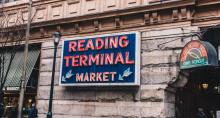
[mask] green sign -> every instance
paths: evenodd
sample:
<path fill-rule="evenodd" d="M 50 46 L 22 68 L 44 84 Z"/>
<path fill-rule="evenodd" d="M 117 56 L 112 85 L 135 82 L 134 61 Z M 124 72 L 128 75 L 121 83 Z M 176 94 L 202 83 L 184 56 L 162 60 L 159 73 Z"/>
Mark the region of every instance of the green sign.
<path fill-rule="evenodd" d="M 185 45 L 181 53 L 180 60 L 180 69 L 188 69 L 197 67 L 208 66 L 217 66 L 218 64 L 218 62 L 217 53 L 215 49 L 210 43 L 202 41 L 196 40 L 192 40 L 194 41 L 191 41 Z"/>

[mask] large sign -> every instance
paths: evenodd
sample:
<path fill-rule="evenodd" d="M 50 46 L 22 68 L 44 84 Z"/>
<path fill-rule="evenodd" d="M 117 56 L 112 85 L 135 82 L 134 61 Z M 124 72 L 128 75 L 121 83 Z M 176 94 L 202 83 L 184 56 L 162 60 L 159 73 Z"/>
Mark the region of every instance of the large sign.
<path fill-rule="evenodd" d="M 64 40 L 62 45 L 61 70 L 60 81 L 60 85 L 65 86 L 96 86 L 119 85 L 126 85 L 124 86 L 133 85 L 139 85 L 140 81 L 140 40 L 138 32 L 127 32 L 129 33 L 124 33 L 101 35 L 91 36 L 87 37 L 69 38 Z"/>
<path fill-rule="evenodd" d="M 180 69 L 188 69 L 197 67 L 208 66 L 217 66 L 218 64 L 217 52 L 216 51 L 214 47 L 208 42 L 196 40 L 193 40 L 191 41 L 185 45 L 181 53 L 180 58 Z"/>

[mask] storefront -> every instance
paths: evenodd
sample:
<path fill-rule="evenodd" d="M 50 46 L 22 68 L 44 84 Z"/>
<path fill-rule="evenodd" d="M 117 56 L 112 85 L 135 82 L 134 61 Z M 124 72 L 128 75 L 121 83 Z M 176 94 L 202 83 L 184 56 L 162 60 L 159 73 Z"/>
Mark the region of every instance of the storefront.
<path fill-rule="evenodd" d="M 219 70 L 220 72 L 218 61 L 217 50 L 211 43 L 213 42 L 207 42 L 211 39 L 208 38 L 214 38 L 212 37 L 205 37 L 208 39 L 194 40 L 193 40 L 187 43 L 183 48 L 180 57 L 180 67 L 181 71 L 180 74 L 184 73 L 185 78 L 181 77 L 180 79 L 186 79 L 185 85 L 181 87 L 177 88 L 176 95 L 176 116 L 179 118 L 189 118 L 198 117 L 198 116 L 202 111 L 206 117 L 211 118 L 216 117 L 220 110 L 220 105 L 219 101 L 220 97 L 220 83 L 219 76 L 220 78 Z"/>
<path fill-rule="evenodd" d="M 4 107 L 4 116 L 7 117 L 16 117 L 17 115 L 18 100 L 19 98 L 20 80 L 22 73 L 22 68 L 24 57 L 24 53 L 22 45 L 21 47 L 17 48 L 16 49 L 15 54 L 11 62 L 11 66 L 9 68 L 9 64 L 11 59 L 9 52 L 2 55 L 2 57 L 6 58 L 8 61 L 5 62 L 4 67 L 5 70 L 9 70 L 9 72 L 7 76 L 3 91 L 4 91 L 4 103 L 3 101 Z M 24 101 L 24 105 L 23 109 L 24 117 L 26 117 L 28 113 L 28 110 L 33 102 L 36 102 L 37 88 L 38 79 L 39 71 L 39 66 L 40 60 L 39 56 L 40 52 L 40 45 L 30 45 L 29 48 L 29 56 L 27 69 L 28 69 L 27 73 L 26 88 Z"/>

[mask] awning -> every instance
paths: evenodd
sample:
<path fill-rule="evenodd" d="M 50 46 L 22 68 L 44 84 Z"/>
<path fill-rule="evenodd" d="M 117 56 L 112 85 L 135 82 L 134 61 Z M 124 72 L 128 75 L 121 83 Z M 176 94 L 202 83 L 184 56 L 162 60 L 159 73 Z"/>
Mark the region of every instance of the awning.
<path fill-rule="evenodd" d="M 14 58 L 11 64 L 8 75 L 6 79 L 5 85 L 4 86 L 5 90 L 12 88 L 13 91 L 13 88 L 19 88 L 20 86 L 20 82 L 22 75 L 24 60 L 24 50 L 18 50 L 15 54 Z M 28 53 L 27 68 L 27 78 L 26 82 L 28 82 L 28 78 L 29 79 L 32 72 L 39 56 L 40 52 L 40 48 L 37 46 L 30 46 L 29 49 Z M 8 67 L 9 61 L 7 61 L 5 65 L 6 69 Z M 8 54 L 7 54 L 6 58 L 10 59 L 10 55 Z"/>

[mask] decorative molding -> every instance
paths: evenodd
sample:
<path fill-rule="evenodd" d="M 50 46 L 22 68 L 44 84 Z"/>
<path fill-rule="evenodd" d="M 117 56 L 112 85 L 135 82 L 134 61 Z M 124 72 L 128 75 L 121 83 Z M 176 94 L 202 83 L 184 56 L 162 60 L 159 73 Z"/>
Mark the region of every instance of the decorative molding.
<path fill-rule="evenodd" d="M 37 10 L 46 9 L 48 7 L 46 5 L 42 5 L 40 6 L 35 6 L 34 8 Z M 28 11 L 27 9 L 26 11 Z"/>
<path fill-rule="evenodd" d="M 133 7 L 141 5 L 141 1 L 139 0 L 126 0 L 121 2 L 124 2 L 121 4 L 125 4 L 124 8 L 125 6 L 125 8 L 128 7 Z"/>
<path fill-rule="evenodd" d="M 148 0 L 61 0 L 63 1 L 55 0 L 40 0 L 38 1 L 33 1 L 33 9 L 40 9 L 41 13 L 37 14 L 34 19 L 34 22 L 38 22 L 49 21 L 57 19 L 63 19 L 73 17 L 76 19 L 79 19 L 76 17 L 82 17 L 87 16 L 92 14 L 96 15 L 100 14 L 104 15 L 105 13 L 110 15 L 114 15 L 116 11 L 115 12 L 116 8 L 118 12 L 122 15 L 137 12 L 143 12 L 155 10 L 160 10 L 174 7 L 178 7 L 182 5 L 191 5 L 196 3 L 191 1 L 193 0 L 188 0 L 180 1 L 182 0 L 174 1 L 167 1 L 161 4 L 152 5 L 148 4 Z M 18 9 L 27 10 L 27 3 L 29 2 L 26 2 L 22 4 L 16 4 L 12 6 L 8 6 L 4 7 L 3 11 L 17 11 Z M 56 7 L 62 7 L 58 10 L 52 11 L 55 9 L 53 8 L 58 9 Z M 56 11 L 61 13 L 52 13 Z"/>
<path fill-rule="evenodd" d="M 64 15 L 65 13 L 64 17 L 73 17 L 79 15 L 80 15 L 80 1 L 78 0 L 74 0 L 76 1 L 72 1 L 70 2 L 65 5 L 64 6 Z"/>
<path fill-rule="evenodd" d="M 149 0 L 149 2 L 148 0 L 149 4 L 163 3 L 162 2 L 161 0 Z"/>
<path fill-rule="evenodd" d="M 41 9 L 37 9 L 35 17 L 35 21 L 37 22 L 38 21 L 46 20 L 46 8 L 39 8 Z"/>
<path fill-rule="evenodd" d="M 178 9 L 173 9 L 172 12 L 172 19 L 174 20 L 178 20 L 179 18 Z"/>
<path fill-rule="evenodd" d="M 103 6 L 102 4 L 103 8 L 103 11 L 107 11 L 112 10 L 119 9 L 120 4 L 120 0 L 103 0 Z"/>
<path fill-rule="evenodd" d="M 70 4 L 75 4 L 81 2 L 78 0 L 67 0 L 67 3 Z"/>
<path fill-rule="evenodd" d="M 79 33 L 80 32 L 80 28 L 78 23 L 74 24 L 74 29 L 75 33 Z"/>
<path fill-rule="evenodd" d="M 51 5 L 51 11 L 52 19 L 61 18 L 62 18 L 62 13 L 63 15 L 62 10 L 63 12 L 62 8 L 62 4 L 53 4 L 55 5 Z"/>
<path fill-rule="evenodd" d="M 187 19 L 187 9 L 185 8 L 183 8 L 179 11 L 181 11 L 181 19 L 184 20 L 182 19 Z"/>
<path fill-rule="evenodd" d="M 44 37 L 45 33 L 45 32 L 44 28 L 40 28 L 40 33 L 41 37 Z"/>
<path fill-rule="evenodd" d="M 153 14 L 152 12 L 151 23 L 157 23 L 158 21 L 158 16 L 157 12 L 154 12 Z"/>
<path fill-rule="evenodd" d="M 99 1 L 97 0 L 84 0 L 84 2 L 82 3 L 85 3 L 81 6 L 82 8 L 82 13 L 87 14 L 91 13 L 95 13 L 96 12 L 100 9 L 98 3 L 99 5 Z"/>
<path fill-rule="evenodd" d="M 18 17 L 16 13 L 15 12 L 13 13 L 8 14 L 8 18 L 10 18 L 8 20 L 8 24 L 11 25 L 13 25 L 16 21 Z"/>
<path fill-rule="evenodd" d="M 57 30 L 57 25 L 62 28 L 63 32 L 67 34 L 88 33 L 108 31 L 132 28 L 137 27 L 147 27 L 146 25 L 150 24 L 151 26 L 155 24 L 160 25 L 160 24 L 180 22 L 185 22 L 185 21 L 194 23 L 199 22 L 204 22 L 211 21 L 216 22 L 220 20 L 220 16 L 215 14 L 217 10 L 219 15 L 219 8 L 217 5 L 203 6 L 197 6 L 194 1 L 190 0 L 179 1 L 175 1 L 168 3 L 165 2 L 152 5 L 142 5 L 147 4 L 148 0 L 141 0 L 140 5 L 132 7 L 125 7 L 118 3 L 122 3 L 121 0 L 115 0 L 115 3 L 111 1 L 107 0 L 67 0 L 57 1 L 45 0 L 43 1 L 34 2 L 33 9 L 39 10 L 36 15 L 32 24 L 32 28 L 36 28 L 39 36 L 43 35 L 45 37 L 47 36 L 45 30 L 51 27 L 51 30 Z M 5 13 L 17 13 L 18 10 L 27 11 L 26 7 L 22 6 L 9 7 L 11 8 L 6 7 L 5 9 L 7 12 Z M 60 7 L 60 16 L 56 18 L 52 18 L 52 7 Z M 86 3 L 84 2 L 91 2 L 95 9 L 89 12 L 84 11 L 83 7 Z M 77 8 L 73 10 L 68 5 L 77 5 Z M 65 29 L 64 24 L 70 26 L 69 30 Z M 84 29 L 90 29 L 84 33 L 82 30 L 82 25 Z M 134 4 L 135 0 L 129 0 L 130 3 Z M 88 22 L 91 22 L 89 26 L 83 24 Z M 130 20 L 129 16 L 133 16 L 134 18 Z M 138 14 L 142 17 L 137 17 Z M 211 6 L 212 11 L 209 10 Z M 209 15 L 211 11 L 212 15 Z M 197 15 L 191 15 L 195 13 Z M 142 23 L 139 22 L 141 19 Z M 137 25 L 133 25 L 136 23 Z"/>
<path fill-rule="evenodd" d="M 56 25 L 56 29 L 58 32 L 62 32 L 61 26 L 59 24 L 57 27 Z"/>
<path fill-rule="evenodd" d="M 144 23 L 146 24 L 150 24 L 150 14 L 149 13 L 145 13 L 144 16 Z"/>
<path fill-rule="evenodd" d="M 121 22 L 119 17 L 116 17 L 115 20 L 115 28 L 120 28 L 121 26 Z"/>
<path fill-rule="evenodd" d="M 28 18 L 28 11 L 26 10 L 22 10 L 21 13 L 21 18 L 23 19 L 20 19 L 24 22 L 27 22 Z"/>
<path fill-rule="evenodd" d="M 94 24 L 95 31 L 99 31 L 99 22 L 100 21 L 96 20 L 95 19 Z"/>

